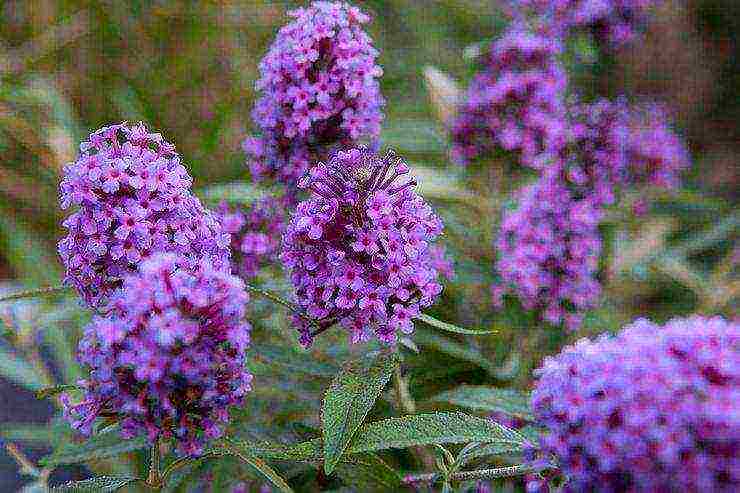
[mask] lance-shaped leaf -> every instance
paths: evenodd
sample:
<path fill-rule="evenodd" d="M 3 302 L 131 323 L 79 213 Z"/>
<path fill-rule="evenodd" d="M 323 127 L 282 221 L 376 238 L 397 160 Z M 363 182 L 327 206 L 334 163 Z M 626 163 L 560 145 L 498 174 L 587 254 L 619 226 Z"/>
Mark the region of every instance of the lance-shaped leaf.
<path fill-rule="evenodd" d="M 232 455 L 236 457 L 256 470 L 279 490 L 285 493 L 292 493 L 292 490 L 282 477 L 263 460 L 249 450 L 242 447 L 236 446 L 231 442 L 225 439 L 224 444 L 225 449 Z"/>
<path fill-rule="evenodd" d="M 483 335 L 492 334 L 498 331 L 494 329 L 488 330 L 474 330 L 463 328 L 447 322 L 441 321 L 435 318 L 425 314 L 420 314 L 416 318 L 434 327 L 445 331 L 468 335 Z"/>
<path fill-rule="evenodd" d="M 336 467 L 336 473 L 347 484 L 368 492 L 379 491 L 397 491 L 401 489 L 402 478 L 398 473 L 375 454 L 358 454 L 350 457 L 349 461 L 342 460 Z"/>
<path fill-rule="evenodd" d="M 512 416 L 531 421 L 533 417 L 529 406 L 530 397 L 528 393 L 512 389 L 506 389 L 484 386 L 463 385 L 452 390 L 440 393 L 430 400 L 438 402 L 447 402 L 457 406 L 488 412 L 500 412 Z"/>
<path fill-rule="evenodd" d="M 108 493 L 117 491 L 140 480 L 139 478 L 117 477 L 101 476 L 81 481 L 69 482 L 51 489 L 51 493 Z"/>
<path fill-rule="evenodd" d="M 324 465 L 326 474 L 331 474 L 347 447 L 391 377 L 398 362 L 396 352 L 382 351 L 373 357 L 350 362 L 343 367 L 334 379 L 325 396 L 322 411 L 322 421 L 324 444 Z"/>
<path fill-rule="evenodd" d="M 120 437 L 116 425 L 104 432 L 93 436 L 89 439 L 81 443 L 73 443 L 67 444 L 56 450 L 50 455 L 41 459 L 40 463 L 45 466 L 55 466 L 67 464 L 72 464 L 112 457 L 146 447 L 147 443 L 144 437 L 139 437 L 127 440 Z"/>
<path fill-rule="evenodd" d="M 521 448 L 527 439 L 514 430 L 488 420 L 458 412 L 444 412 L 406 416 L 384 420 L 363 426 L 354 438 L 350 447 L 350 453 L 369 452 L 393 448 L 403 448 L 422 445 L 475 442 L 510 444 Z"/>

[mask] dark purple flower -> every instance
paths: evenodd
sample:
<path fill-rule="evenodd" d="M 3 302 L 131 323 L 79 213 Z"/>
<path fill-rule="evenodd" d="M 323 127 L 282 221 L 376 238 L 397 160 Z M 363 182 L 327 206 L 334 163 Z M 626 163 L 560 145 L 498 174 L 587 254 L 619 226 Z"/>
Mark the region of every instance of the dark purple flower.
<path fill-rule="evenodd" d="M 310 199 L 300 203 L 283 237 L 281 259 L 289 271 L 298 304 L 312 317 L 326 321 L 339 321 L 350 334 L 353 342 L 368 340 L 372 334 L 384 342 L 395 342 L 398 331 L 409 333 L 413 328 L 411 320 L 418 315 L 421 308 L 431 305 L 441 292 L 437 269 L 443 254 L 429 246 L 442 232 L 442 223 L 420 196 L 415 193 L 413 179 L 398 184 L 397 179 L 409 172 L 408 166 L 391 151 L 383 159 L 363 149 L 354 149 L 344 152 L 339 152 L 326 164 L 317 165 L 299 184 L 311 191 Z M 303 344 L 310 345 L 309 327 L 299 323 Z"/>
<path fill-rule="evenodd" d="M 243 319 L 248 298 L 242 281 L 206 260 L 201 260 L 195 268 L 186 257 L 173 254 L 158 254 L 141 264 L 138 273 L 125 275 L 122 289 L 112 297 L 110 312 L 104 317 L 96 317 L 87 328 L 79 346 L 79 361 L 90 369 L 90 376 L 83 381 L 84 399 L 74 405 L 66 395 L 63 400 L 66 414 L 75 428 L 88 435 L 96 418 L 103 414 L 114 414 L 120 418 L 123 438 L 145 435 L 152 441 L 157 438 L 174 439 L 181 454 L 199 454 L 205 441 L 220 436 L 229 420 L 228 407 L 242 404 L 246 394 L 251 388 L 252 377 L 245 368 L 245 353 L 250 341 L 250 325 Z"/>
<path fill-rule="evenodd" d="M 191 179 L 171 145 L 163 140 L 161 134 L 150 134 L 142 123 L 131 127 L 123 123 L 99 129 L 80 145 L 81 152 L 76 162 L 65 167 L 65 174 L 60 186 L 60 199 L 63 209 L 74 205 L 76 209 L 63 223 L 69 234 L 59 242 L 58 249 L 66 269 L 65 282 L 74 286 L 89 306 L 100 306 L 120 284 L 122 276 L 136 269 L 138 262 L 156 252 L 176 252 L 195 264 L 205 257 L 222 266 L 228 263 L 228 235 L 224 234 L 215 218 L 190 191 Z"/>
<path fill-rule="evenodd" d="M 518 192 L 518 208 L 504 212 L 496 245 L 498 255 L 495 269 L 501 280 L 493 288 L 494 304 L 500 305 L 505 294 L 514 294 L 526 309 L 537 310 L 543 319 L 554 325 L 564 324 L 570 329 L 578 328 L 584 311 L 594 306 L 599 297 L 600 287 L 596 275 L 601 247 L 598 225 L 601 215 L 600 210 L 587 200 L 577 200 L 561 181 L 542 178 Z"/>
<path fill-rule="evenodd" d="M 243 279 L 247 280 L 256 276 L 260 269 L 274 262 L 277 258 L 282 234 L 285 228 L 289 210 L 295 206 L 296 200 L 293 194 L 283 194 L 276 196 L 271 196 L 258 200 L 251 205 L 230 207 L 227 203 L 222 203 L 218 208 L 216 214 L 224 232 L 231 235 L 231 246 L 232 254 L 231 259 L 232 271 Z"/>
<path fill-rule="evenodd" d="M 317 157 L 326 156 L 329 146 L 336 144 L 349 146 L 363 139 L 374 140 L 379 136 L 384 101 L 380 93 L 378 78 L 383 74 L 376 62 L 378 53 L 363 28 L 371 19 L 357 8 L 345 2 L 316 1 L 307 8 L 301 8 L 288 13 L 294 20 L 280 30 L 275 41 L 260 64 L 260 77 L 256 86 L 262 93 L 251 115 L 263 134 L 261 138 L 248 138 L 244 145 L 253 179 L 260 180 L 271 176 L 288 185 L 294 185 Z"/>
<path fill-rule="evenodd" d="M 568 481 L 564 491 L 684 491 L 731 492 L 740 489 L 740 414 L 736 411 L 740 397 L 740 323 L 718 318 L 694 317 L 671 320 L 662 327 L 644 319 L 634 322 L 615 336 L 603 335 L 594 341 L 584 339 L 565 349 L 557 356 L 547 358 L 538 373 L 539 379 L 531 400 L 536 418 L 547 431 L 541 438 L 542 451 L 555 457 Z"/>
<path fill-rule="evenodd" d="M 484 67 L 474 78 L 466 92 L 457 117 L 452 126 L 452 159 L 463 165 L 475 158 L 489 153 L 496 148 L 518 152 L 521 156 L 522 165 L 541 167 L 540 153 L 552 147 L 559 147 L 564 134 L 564 110 L 563 99 L 567 84 L 566 74 L 557 57 L 561 52 L 560 43 L 556 39 L 535 34 L 522 24 L 514 23 L 502 37 L 494 42 L 483 59 Z"/>

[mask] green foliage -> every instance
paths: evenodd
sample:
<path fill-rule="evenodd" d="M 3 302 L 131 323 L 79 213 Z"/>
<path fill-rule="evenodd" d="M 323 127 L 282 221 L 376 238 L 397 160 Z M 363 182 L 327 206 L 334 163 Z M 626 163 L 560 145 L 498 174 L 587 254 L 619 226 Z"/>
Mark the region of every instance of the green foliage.
<path fill-rule="evenodd" d="M 397 448 L 404 448 L 413 446 L 450 443 L 482 442 L 489 443 L 502 443 L 522 446 L 525 442 L 525 438 L 515 431 L 488 420 L 458 412 L 441 412 L 392 418 L 365 425 L 356 435 L 350 448 L 351 453 L 368 452 Z"/>
<path fill-rule="evenodd" d="M 55 466 L 92 461 L 113 457 L 147 447 L 147 443 L 145 437 L 138 437 L 127 440 L 120 437 L 117 427 L 114 426 L 103 432 L 92 436 L 83 442 L 79 443 L 69 443 L 55 450 L 52 454 L 41 459 L 40 463 L 45 466 Z"/>
<path fill-rule="evenodd" d="M 459 334 L 470 335 L 479 335 L 492 334 L 498 331 L 494 329 L 490 330 L 474 330 L 462 328 L 450 323 L 444 322 L 425 314 L 420 314 L 417 319 L 422 321 L 436 328 L 446 331 Z"/>
<path fill-rule="evenodd" d="M 492 412 L 501 412 L 516 417 L 531 421 L 533 417 L 530 408 L 530 397 L 528 393 L 515 390 L 493 387 L 464 385 L 455 389 L 441 393 L 431 399 L 438 402 L 446 402 L 458 406 L 481 411 Z"/>
<path fill-rule="evenodd" d="M 397 353 L 390 351 L 384 351 L 359 360 L 347 362 L 335 377 L 324 398 L 322 413 L 322 418 L 326 474 L 331 474 L 348 445 L 373 406 L 375 401 L 390 379 L 394 370 L 399 363 Z"/>
<path fill-rule="evenodd" d="M 47 386 L 51 383 L 49 378 L 41 368 L 36 364 L 34 364 L 20 355 L 7 349 L 0 345 L 0 376 L 5 378 L 32 391 L 38 391 Z"/>

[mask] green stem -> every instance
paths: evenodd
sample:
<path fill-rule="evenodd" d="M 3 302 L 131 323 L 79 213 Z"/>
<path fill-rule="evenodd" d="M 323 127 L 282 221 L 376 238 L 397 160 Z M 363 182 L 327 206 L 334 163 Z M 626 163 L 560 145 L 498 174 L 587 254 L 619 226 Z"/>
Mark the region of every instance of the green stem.
<path fill-rule="evenodd" d="M 304 320 L 318 329 L 323 327 L 313 319 L 308 316 L 290 302 L 271 292 L 248 284 L 245 284 L 246 289 L 251 292 L 267 299 L 275 303 L 286 307 L 295 313 Z"/>
<path fill-rule="evenodd" d="M 162 486 L 162 477 L 160 474 L 161 454 L 160 450 L 161 438 L 158 437 L 152 445 L 150 452 L 150 464 L 149 471 L 146 483 L 153 491 L 159 491 Z"/>
<path fill-rule="evenodd" d="M 0 303 L 3 302 L 12 301 L 20 299 L 29 298 L 40 296 L 52 295 L 64 292 L 70 289 L 68 286 L 61 285 L 55 286 L 39 288 L 22 291 L 12 294 L 0 297 Z"/>
<path fill-rule="evenodd" d="M 493 479 L 522 475 L 530 471 L 532 467 L 522 464 L 508 467 L 484 469 L 469 471 L 463 471 L 450 474 L 448 479 L 454 481 L 463 481 Z M 409 475 L 403 480 L 407 483 L 428 482 L 432 483 L 444 477 L 439 473 L 426 473 L 428 474 Z"/>

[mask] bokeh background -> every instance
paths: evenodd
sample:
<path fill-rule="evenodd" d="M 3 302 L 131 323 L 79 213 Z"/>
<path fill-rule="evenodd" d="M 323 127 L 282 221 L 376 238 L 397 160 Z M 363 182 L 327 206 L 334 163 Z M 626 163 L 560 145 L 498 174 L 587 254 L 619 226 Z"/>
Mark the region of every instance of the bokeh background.
<path fill-rule="evenodd" d="M 251 129 L 250 116 L 258 63 L 285 17 L 286 10 L 303 2 L 245 0 L 235 1 L 1 0 L 0 7 L 0 291 L 58 284 L 62 274 L 54 246 L 61 234 L 57 187 L 63 165 L 75 159 L 78 143 L 93 130 L 112 121 L 144 121 L 174 143 L 195 178 L 196 189 L 248 178 L 239 144 Z M 657 11 L 642 42 L 582 66 L 577 80 L 585 92 L 612 96 L 623 93 L 650 97 L 667 103 L 691 151 L 694 163 L 679 192 L 659 196 L 648 216 L 631 217 L 610 230 L 611 249 L 603 269 L 605 304 L 586 325 L 586 334 L 612 330 L 638 314 L 663 319 L 695 311 L 737 315 L 738 212 L 737 203 L 740 180 L 740 70 L 737 36 L 740 31 L 740 3 L 735 0 L 668 0 Z M 473 61 L 464 55 L 501 32 L 508 19 L 496 0 L 380 0 L 356 2 L 375 16 L 370 31 L 381 51 L 382 89 L 388 103 L 382 143 L 423 166 L 431 200 L 437 202 L 448 227 L 447 243 L 456 263 L 458 278 L 448 289 L 436 316 L 469 324 L 491 324 L 497 320 L 488 299 L 496 205 L 507 198 L 502 187 L 490 186 L 490 179 L 460 173 L 447 159 L 447 141 L 424 74 L 427 66 L 435 66 L 464 86 L 474 70 Z M 19 426 L 24 423 L 46 423 L 55 410 L 51 402 L 38 400 L 17 379 L 21 360 L 45 369 L 47 380 L 69 381 L 75 374 L 74 367 L 54 364 L 50 355 L 63 344 L 71 356 L 75 339 L 59 333 L 66 327 L 80 328 L 70 299 L 64 315 L 51 316 L 32 302 L 1 307 L 3 330 L 15 329 L 11 344 L 0 336 L 0 437 L 18 443 L 31 461 L 48 451 L 49 427 Z M 502 342 L 475 348 L 479 357 L 496 361 L 516 347 L 533 362 L 554 349 L 518 335 L 512 326 Z M 0 491 L 14 491 L 24 482 L 15 459 L 0 451 Z M 455 202 L 460 197 L 481 197 L 490 208 L 469 208 Z M 61 478 L 86 474 L 80 467 L 53 472 Z M 491 161 L 492 176 L 500 176 L 505 165 Z M 437 340 L 426 343 L 444 354 Z M 479 378 L 463 371 L 456 378 Z M 526 360 L 520 385 L 526 386 Z"/>

